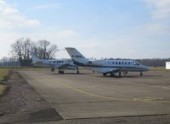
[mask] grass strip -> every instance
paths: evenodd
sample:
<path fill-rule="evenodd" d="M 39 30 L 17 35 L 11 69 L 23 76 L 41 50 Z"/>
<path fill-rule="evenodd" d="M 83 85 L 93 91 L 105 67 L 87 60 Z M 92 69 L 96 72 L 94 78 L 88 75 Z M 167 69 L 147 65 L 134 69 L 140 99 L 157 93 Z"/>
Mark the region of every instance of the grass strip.
<path fill-rule="evenodd" d="M 5 78 L 4 77 L 8 75 L 8 69 L 6 68 L 0 68 L 0 81 L 1 81 Z M 6 90 L 7 87 L 5 85 L 1 84 L 1 82 L 0 83 L 0 96 L 3 95 Z"/>

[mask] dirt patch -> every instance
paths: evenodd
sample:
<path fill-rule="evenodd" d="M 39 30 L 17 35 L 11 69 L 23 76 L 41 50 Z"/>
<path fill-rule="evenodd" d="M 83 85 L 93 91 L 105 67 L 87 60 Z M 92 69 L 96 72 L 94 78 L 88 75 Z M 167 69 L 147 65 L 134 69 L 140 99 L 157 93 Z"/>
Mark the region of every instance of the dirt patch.
<path fill-rule="evenodd" d="M 10 76 L 6 77 L 6 79 L 2 81 L 8 88 L 8 90 L 5 95 L 0 97 L 0 123 L 25 123 L 42 122 L 53 121 L 62 120 L 62 117 L 51 107 L 49 103 L 42 98 L 41 95 L 32 88 L 17 72 L 10 72 Z"/>

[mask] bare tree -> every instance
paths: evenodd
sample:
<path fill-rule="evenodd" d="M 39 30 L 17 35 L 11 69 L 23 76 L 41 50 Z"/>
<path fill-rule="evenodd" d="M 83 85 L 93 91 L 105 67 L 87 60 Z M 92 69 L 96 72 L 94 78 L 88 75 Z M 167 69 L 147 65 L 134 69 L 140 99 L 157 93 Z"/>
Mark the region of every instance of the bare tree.
<path fill-rule="evenodd" d="M 54 58 L 55 55 L 58 50 L 58 47 L 55 45 L 51 45 L 48 49 L 47 53 L 48 51 L 48 57 L 49 59 Z"/>
<path fill-rule="evenodd" d="M 32 49 L 33 53 L 39 57 L 39 58 L 46 59 L 54 58 L 55 54 L 58 49 L 59 48 L 55 45 L 51 45 L 51 43 L 49 41 L 45 40 L 41 40 L 37 42 L 36 45 L 34 45 Z"/>
<path fill-rule="evenodd" d="M 13 54 L 17 56 L 19 57 L 17 58 L 24 59 L 30 59 L 30 57 L 29 53 L 32 49 L 32 44 L 33 44 L 29 38 L 27 39 L 22 38 L 20 39 L 19 39 L 11 45 L 12 51 Z"/>
<path fill-rule="evenodd" d="M 22 50 L 23 38 L 19 39 L 14 43 L 11 45 L 12 50 L 12 54 L 17 56 L 19 59 L 20 61 L 22 58 Z"/>
<path fill-rule="evenodd" d="M 32 44 L 33 44 L 30 39 L 25 39 L 22 45 L 23 55 L 23 59 L 30 59 L 30 54 L 29 54 L 32 49 Z"/>
<path fill-rule="evenodd" d="M 19 60 L 22 66 L 27 66 L 31 65 L 31 58 L 29 53 L 32 49 L 32 44 L 33 44 L 30 39 L 26 39 L 23 38 L 19 39 L 11 45 L 13 55 L 18 57 Z"/>
<path fill-rule="evenodd" d="M 47 50 L 50 44 L 50 42 L 46 40 L 41 40 L 39 41 L 39 45 L 41 52 L 40 53 L 43 59 L 49 59 L 47 53 L 48 55 Z"/>
<path fill-rule="evenodd" d="M 20 39 L 19 39 L 11 45 L 13 55 L 14 55 L 15 57 L 16 55 L 19 60 L 21 64 L 21 66 L 29 66 L 31 65 L 31 61 L 30 52 L 32 52 L 39 57 L 43 59 L 49 59 L 54 57 L 56 52 L 58 49 L 56 45 L 51 45 L 51 43 L 49 41 L 45 40 L 41 40 L 35 43 L 36 42 L 32 42 L 29 38 L 26 39 L 22 38 Z"/>

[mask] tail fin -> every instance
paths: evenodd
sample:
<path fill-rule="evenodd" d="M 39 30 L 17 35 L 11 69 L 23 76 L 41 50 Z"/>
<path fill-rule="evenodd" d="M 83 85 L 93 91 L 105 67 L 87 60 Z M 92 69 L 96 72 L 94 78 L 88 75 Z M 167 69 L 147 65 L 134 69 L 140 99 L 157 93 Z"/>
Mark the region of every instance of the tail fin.
<path fill-rule="evenodd" d="M 33 53 L 31 53 L 32 58 L 32 62 L 33 64 L 38 63 L 43 61 L 39 58 Z"/>
<path fill-rule="evenodd" d="M 83 66 L 82 65 L 88 64 L 89 60 L 82 55 L 77 49 L 69 47 L 65 48 L 73 61 L 75 64 Z"/>

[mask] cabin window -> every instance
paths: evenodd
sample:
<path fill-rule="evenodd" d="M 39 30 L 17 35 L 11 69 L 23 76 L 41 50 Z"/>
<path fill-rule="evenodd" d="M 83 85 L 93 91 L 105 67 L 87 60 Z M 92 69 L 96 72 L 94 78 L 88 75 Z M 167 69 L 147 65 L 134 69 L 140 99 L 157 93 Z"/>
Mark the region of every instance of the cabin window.
<path fill-rule="evenodd" d="M 125 66 L 127 64 L 125 61 Z"/>
<path fill-rule="evenodd" d="M 122 62 L 122 66 L 124 63 L 125 62 Z"/>
<path fill-rule="evenodd" d="M 121 65 L 121 62 L 119 62 L 119 65 Z"/>
<path fill-rule="evenodd" d="M 130 62 L 127 63 L 130 65 Z"/>

